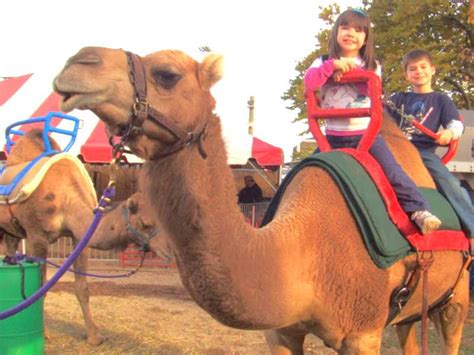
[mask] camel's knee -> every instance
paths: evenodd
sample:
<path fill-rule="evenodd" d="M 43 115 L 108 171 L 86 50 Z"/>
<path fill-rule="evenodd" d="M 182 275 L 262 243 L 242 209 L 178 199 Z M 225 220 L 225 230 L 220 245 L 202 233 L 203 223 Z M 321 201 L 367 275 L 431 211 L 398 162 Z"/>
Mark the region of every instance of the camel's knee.
<path fill-rule="evenodd" d="M 337 351 L 341 354 L 350 355 L 361 355 L 380 354 L 381 343 L 382 339 L 382 334 L 365 334 L 361 335 L 349 335 L 343 340 L 341 348 Z"/>
<path fill-rule="evenodd" d="M 462 304 L 458 303 L 451 303 L 446 306 L 438 313 L 432 317 L 432 318 L 435 323 L 438 330 L 441 334 L 448 344 L 453 341 L 457 342 L 457 338 L 462 332 L 464 324 L 465 319 L 467 315 L 467 310 Z"/>
<path fill-rule="evenodd" d="M 4 238 L 6 249 L 6 254 L 11 256 L 15 255 L 18 250 L 20 239 L 13 237 L 10 236 L 6 234 L 5 233 Z"/>

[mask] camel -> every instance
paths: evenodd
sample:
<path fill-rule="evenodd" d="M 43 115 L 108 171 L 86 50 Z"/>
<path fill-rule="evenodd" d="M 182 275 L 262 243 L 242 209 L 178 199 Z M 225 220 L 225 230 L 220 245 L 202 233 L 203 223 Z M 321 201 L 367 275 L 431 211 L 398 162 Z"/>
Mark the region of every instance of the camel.
<path fill-rule="evenodd" d="M 388 318 L 390 296 L 413 268 L 416 256 L 411 255 L 385 269 L 377 268 L 369 257 L 356 224 L 339 190 L 326 171 L 316 167 L 303 169 L 288 186 L 273 220 L 259 230 L 247 224 L 235 201 L 235 190 L 231 170 L 227 164 L 227 156 L 219 118 L 214 112 L 215 102 L 210 89 L 222 76 L 222 56 L 210 53 L 199 62 L 178 50 L 163 50 L 141 57 L 119 49 L 85 47 L 69 59 L 52 84 L 61 98 L 61 107 L 66 113 L 74 109 L 91 110 L 106 123 L 108 134 L 120 136 L 133 152 L 146 160 L 142 177 L 142 189 L 169 239 L 174 252 L 182 283 L 196 303 L 222 324 L 240 329 L 263 330 L 270 350 L 274 354 L 302 354 L 305 336 L 312 333 L 324 341 L 326 345 L 341 354 L 380 354 L 382 336 Z M 469 301 L 467 272 L 463 270 L 463 255 L 456 251 L 434 251 L 435 258 L 430 270 L 429 302 L 436 300 L 461 277 L 454 295 L 435 320 L 443 338 L 446 354 L 456 354 L 460 344 Z M 390 120 L 384 120 L 383 133 L 398 161 L 419 186 L 435 187 L 415 149 Z M 400 340 L 404 353 L 415 353 L 418 349 L 413 323 L 397 327 Z M 408 303 L 390 324 L 395 324 L 418 312 L 421 304 L 421 291 L 419 286 Z"/>
<path fill-rule="evenodd" d="M 75 246 L 85 234 L 94 217 L 93 211 L 97 204 L 95 193 L 91 191 L 91 184 L 81 173 L 72 160 L 60 160 L 52 165 L 37 188 L 26 201 L 8 206 L 4 204 L 0 204 L 0 227 L 3 231 L 8 255 L 15 255 L 21 238 L 26 238 L 28 255 L 46 258 L 49 244 L 53 243 L 61 236 L 71 237 Z M 102 250 L 113 249 L 123 250 L 132 242 L 140 243 L 136 234 L 150 235 L 156 227 L 155 220 L 147 215 L 148 208 L 140 206 L 143 200 L 139 191 L 104 215 L 88 246 Z M 6 162 L 7 167 L 30 161 L 39 155 L 44 149 L 41 130 L 34 129 L 18 140 Z M 84 318 L 88 344 L 99 345 L 103 339 L 93 320 L 89 305 L 89 293 L 86 276 L 75 274 L 75 290 Z M 88 253 L 86 248 L 74 262 L 74 270 L 87 273 Z M 56 142 L 51 139 L 51 146 L 56 150 L 61 150 Z M 161 249 L 161 240 L 153 243 L 152 247 Z M 20 227 L 12 222 L 12 216 L 17 217 Z M 122 212 L 123 208 L 128 208 L 128 219 Z M 130 233 L 133 229 L 138 233 Z"/>

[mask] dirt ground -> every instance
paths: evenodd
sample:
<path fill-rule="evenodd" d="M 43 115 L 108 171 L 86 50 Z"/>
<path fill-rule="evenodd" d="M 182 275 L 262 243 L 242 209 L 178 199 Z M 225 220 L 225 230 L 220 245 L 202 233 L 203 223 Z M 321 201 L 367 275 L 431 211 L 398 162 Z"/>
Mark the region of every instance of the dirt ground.
<path fill-rule="evenodd" d="M 221 325 L 195 304 L 181 285 L 177 270 L 173 268 L 146 268 L 129 278 L 113 279 L 104 279 L 90 278 L 91 308 L 94 318 L 106 339 L 102 345 L 94 347 L 86 343 L 82 317 L 74 292 L 73 276 L 69 274 L 64 275 L 48 294 L 45 300 L 45 317 L 49 338 L 46 343 L 46 354 L 207 354 L 211 355 L 228 354 L 269 354 L 263 334 L 258 331 L 244 331 L 234 329 Z M 466 325 L 460 354 L 474 354 L 474 298 L 472 297 L 469 317 Z M 394 330 L 387 327 L 383 341 L 382 354 L 400 354 Z M 334 354 L 317 338 L 310 336 L 305 343 L 305 354 Z M 430 323 L 429 336 L 430 354 L 439 354 L 439 342 L 432 323 Z M 125 270 L 115 267 L 94 265 L 92 272 L 106 274 L 117 274 Z M 51 268 L 48 272 L 51 276 L 56 270 Z"/>

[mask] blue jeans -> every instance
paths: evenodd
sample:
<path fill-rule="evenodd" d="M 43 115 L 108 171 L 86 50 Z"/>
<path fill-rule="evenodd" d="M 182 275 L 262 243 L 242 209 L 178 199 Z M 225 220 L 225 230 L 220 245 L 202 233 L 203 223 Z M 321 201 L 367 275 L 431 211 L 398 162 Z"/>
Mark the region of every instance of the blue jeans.
<path fill-rule="evenodd" d="M 430 206 L 421 194 L 415 184 L 405 173 L 395 159 L 382 136 L 378 135 L 369 151 L 369 152 L 377 161 L 386 175 L 396 194 L 399 202 L 403 210 L 408 214 L 417 211 L 429 210 Z M 355 148 L 360 140 L 362 136 L 337 136 L 327 135 L 328 141 L 333 148 Z"/>
<path fill-rule="evenodd" d="M 443 164 L 438 156 L 434 152 L 427 150 L 419 150 L 424 163 L 436 184 L 438 190 L 450 203 L 459 218 L 462 227 L 469 237 L 474 238 L 474 209 L 468 192 L 462 187 L 460 182 Z"/>

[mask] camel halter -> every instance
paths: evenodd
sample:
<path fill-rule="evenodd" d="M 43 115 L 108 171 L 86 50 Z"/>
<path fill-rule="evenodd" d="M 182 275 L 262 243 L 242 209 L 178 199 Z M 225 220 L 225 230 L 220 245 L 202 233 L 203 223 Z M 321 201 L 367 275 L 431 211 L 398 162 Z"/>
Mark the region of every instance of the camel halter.
<path fill-rule="evenodd" d="M 149 232 L 150 233 L 143 232 L 133 226 L 130 221 L 129 217 L 129 210 L 125 204 L 122 208 L 122 214 L 126 222 L 126 229 L 131 237 L 129 239 L 139 246 L 145 252 L 151 251 L 149 245 L 151 240 L 158 234 L 158 229 L 156 228 Z"/>
<path fill-rule="evenodd" d="M 116 151 L 123 150 L 126 143 L 130 137 L 145 134 L 142 126 L 145 120 L 149 119 L 158 125 L 164 128 L 177 138 L 176 142 L 169 146 L 160 154 L 155 155 L 149 160 L 157 160 L 173 154 L 194 143 L 197 143 L 199 152 L 203 159 L 207 159 L 207 155 L 204 149 L 202 143 L 207 133 L 207 122 L 201 125 L 196 131 L 186 132 L 173 121 L 165 116 L 150 105 L 147 100 L 147 88 L 145 70 L 139 56 L 131 52 L 126 51 L 128 65 L 130 72 L 130 81 L 134 89 L 135 96 L 135 100 L 127 127 L 122 130 L 121 141 L 119 144 L 114 144 L 111 137 L 109 141 Z"/>

